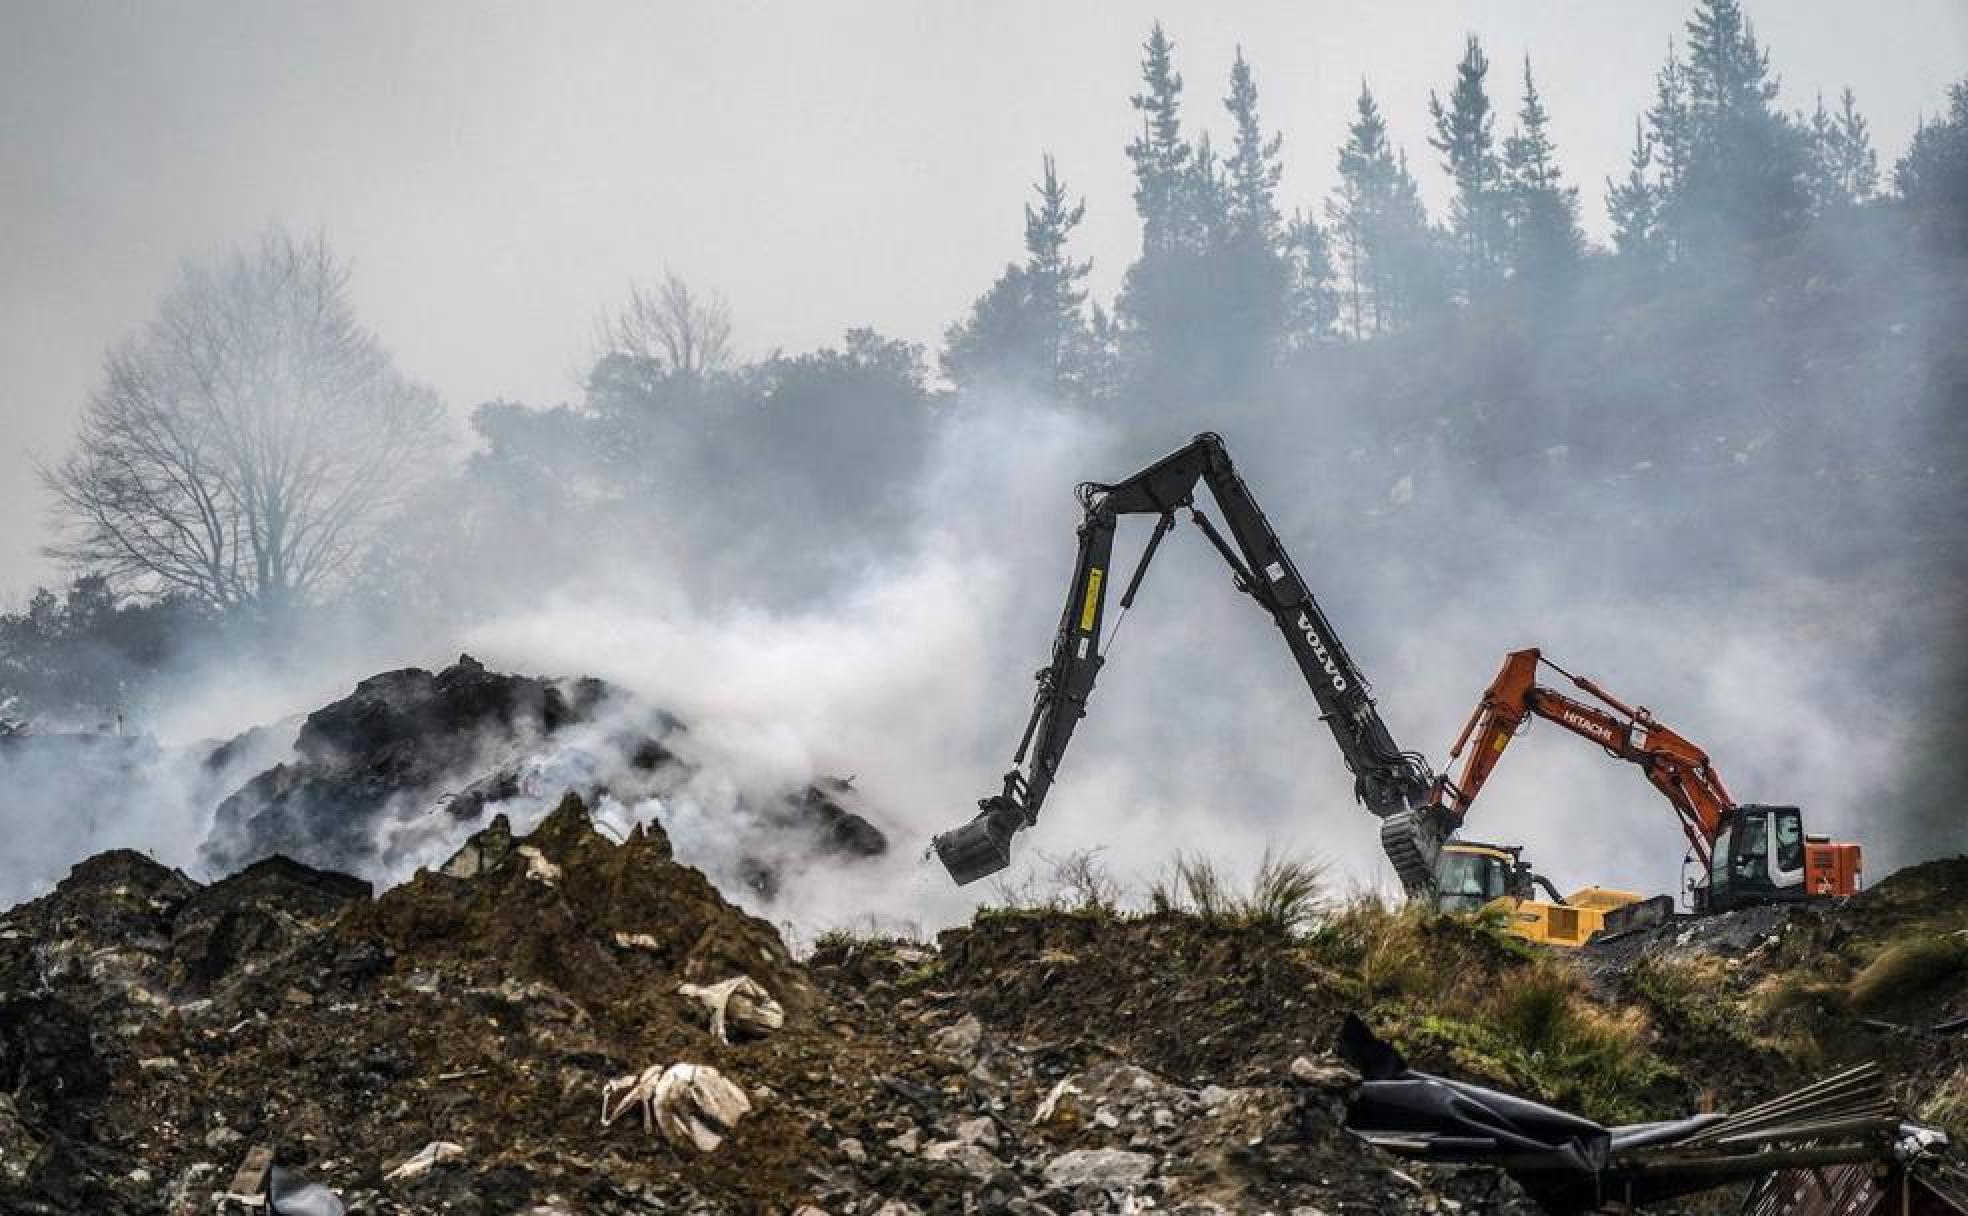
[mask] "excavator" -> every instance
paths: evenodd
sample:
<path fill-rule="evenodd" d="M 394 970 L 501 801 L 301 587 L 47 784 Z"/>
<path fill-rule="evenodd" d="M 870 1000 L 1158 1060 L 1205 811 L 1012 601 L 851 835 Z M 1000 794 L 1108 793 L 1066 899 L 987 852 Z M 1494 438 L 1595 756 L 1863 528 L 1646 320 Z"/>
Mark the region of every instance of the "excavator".
<path fill-rule="evenodd" d="M 1806 834 L 1798 807 L 1736 803 L 1704 750 L 1660 722 L 1644 707 L 1629 706 L 1593 680 L 1567 671 L 1534 648 L 1510 652 L 1451 749 L 1449 763 L 1463 759 L 1458 775 L 1438 777 L 1427 811 L 1439 831 L 1457 831 L 1508 745 L 1533 717 L 1547 720 L 1637 766 L 1668 801 L 1687 840 L 1698 874 L 1688 885 L 1694 912 L 1723 912 L 1742 906 L 1853 894 L 1859 887 L 1861 846 Z M 1547 931 L 1553 937 L 1589 937 L 1596 927 L 1612 931 L 1657 919 L 1668 896 L 1642 902 L 1635 896 L 1593 888 L 1554 908 L 1526 901 L 1519 914 L 1558 922 Z M 1462 843 L 1468 856 L 1439 877 L 1443 891 L 1490 891 L 1522 897 L 1522 883 L 1514 879 L 1518 851 L 1489 845 L 1487 856 Z M 1582 700 L 1537 682 L 1541 667 L 1550 669 L 1591 700 Z"/>
<path fill-rule="evenodd" d="M 1591 886 L 1565 899 L 1521 857 L 1521 848 L 1453 838 L 1506 743 L 1531 715 L 1545 716 L 1641 765 L 1675 805 L 1709 875 L 1697 896 L 1699 910 L 1717 910 L 1781 897 L 1796 888 L 1844 894 L 1857 885 L 1858 847 L 1804 840 L 1797 809 L 1733 805 L 1700 750 L 1587 681 L 1579 685 L 1613 708 L 1611 713 L 1536 686 L 1537 650 L 1513 653 L 1451 752 L 1453 762 L 1473 736 L 1484 741 L 1455 780 L 1435 776 L 1421 754 L 1399 748 L 1375 705 L 1367 679 L 1344 647 L 1234 465 L 1219 435 L 1207 433 L 1119 483 L 1082 483 L 1076 491 L 1083 510 L 1075 562 L 1048 666 L 1039 671 L 1033 708 L 999 792 L 983 799 L 973 820 L 932 840 L 932 848 L 959 886 L 1006 869 L 1015 833 L 1036 823 L 1104 661 L 1109 569 L 1119 519 L 1149 514 L 1157 520 L 1118 603 L 1123 614 L 1132 607 L 1159 547 L 1184 510 L 1230 568 L 1234 585 L 1270 616 L 1286 643 L 1354 780 L 1354 797 L 1381 820 L 1381 842 L 1407 896 L 1451 912 L 1499 905 L 1511 913 L 1510 932 L 1533 940 L 1575 947 L 1601 931 L 1637 926 L 1671 913 L 1673 901 Z M 1198 487 L 1206 487 L 1223 516 L 1221 528 L 1196 502 Z M 1814 876 L 1803 884 L 1795 859 Z"/>
<path fill-rule="evenodd" d="M 1206 433 L 1119 483 L 1083 483 L 1076 491 L 1083 509 L 1075 565 L 1048 666 L 1038 672 L 1034 707 L 1000 791 L 980 801 L 979 812 L 968 824 L 933 839 L 932 846 L 957 884 L 967 884 L 1008 867 L 1013 835 L 1036 822 L 1105 659 L 1103 636 L 1114 536 L 1121 517 L 1146 514 L 1157 521 L 1118 602 L 1123 613 L 1131 608 L 1157 550 L 1184 510 L 1231 569 L 1234 585 L 1270 616 L 1286 643 L 1354 780 L 1355 798 L 1382 821 L 1382 844 L 1407 890 L 1432 890 L 1447 820 L 1430 804 L 1438 783 L 1422 755 L 1398 747 L 1376 708 L 1367 680 L 1344 647 L 1215 433 Z M 1198 486 L 1206 488 L 1223 516 L 1220 528 L 1196 501 Z"/>

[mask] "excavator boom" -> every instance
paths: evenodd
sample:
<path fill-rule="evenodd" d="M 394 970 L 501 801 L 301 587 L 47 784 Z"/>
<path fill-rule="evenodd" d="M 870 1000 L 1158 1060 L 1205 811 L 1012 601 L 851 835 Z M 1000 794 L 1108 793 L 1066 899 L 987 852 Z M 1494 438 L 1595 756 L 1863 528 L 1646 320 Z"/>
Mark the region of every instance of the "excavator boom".
<path fill-rule="evenodd" d="M 1508 744 L 1532 717 L 1545 719 L 1603 748 L 1608 754 L 1636 765 L 1669 802 L 1707 882 L 1695 892 L 1698 906 L 1712 898 L 1716 908 L 1735 902 L 1827 894 L 1848 894 L 1857 887 L 1859 846 L 1805 838 L 1798 809 L 1738 805 L 1701 747 L 1656 720 L 1646 708 L 1627 705 L 1590 679 L 1567 672 L 1532 648 L 1508 654 L 1449 754 L 1450 765 L 1461 759 L 1460 769 L 1438 778 L 1430 803 L 1449 831 L 1459 829 Z M 1591 699 L 1583 700 L 1538 683 L 1539 667 L 1550 668 Z M 1743 824 L 1732 847 L 1730 827 Z"/>
<path fill-rule="evenodd" d="M 1008 866 L 1014 833 L 1036 822 L 1103 663 L 1103 633 L 1115 531 L 1122 515 L 1153 515 L 1158 521 L 1120 600 L 1123 610 L 1132 605 L 1147 569 L 1179 512 L 1185 510 L 1230 567 L 1236 587 L 1271 615 L 1286 642 L 1355 781 L 1355 796 L 1399 837 L 1403 886 L 1431 875 L 1442 838 L 1427 805 L 1434 778 L 1422 756 L 1398 748 L 1376 708 L 1367 681 L 1346 650 L 1216 435 L 1208 433 L 1117 484 L 1084 483 L 1078 490 L 1083 509 L 1074 568 L 1048 666 L 1040 672 L 1033 711 L 1000 792 L 979 802 L 980 812 L 969 824 L 933 840 L 940 859 L 960 885 Z M 1221 527 L 1195 504 L 1198 484 L 1206 486 L 1222 517 Z"/>

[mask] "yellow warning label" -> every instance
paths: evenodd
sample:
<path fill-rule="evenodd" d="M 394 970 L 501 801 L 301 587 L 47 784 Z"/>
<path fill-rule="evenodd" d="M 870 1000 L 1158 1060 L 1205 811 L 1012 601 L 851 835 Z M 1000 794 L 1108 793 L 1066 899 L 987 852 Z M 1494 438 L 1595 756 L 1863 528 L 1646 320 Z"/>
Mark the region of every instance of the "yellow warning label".
<path fill-rule="evenodd" d="M 1493 750 L 1499 752 L 1503 751 L 1512 736 L 1509 731 L 1498 731 L 1495 736 L 1493 742 Z"/>
<path fill-rule="evenodd" d="M 1081 632 L 1091 633 L 1094 628 L 1104 574 L 1101 568 L 1096 567 L 1089 570 L 1080 624 Z"/>

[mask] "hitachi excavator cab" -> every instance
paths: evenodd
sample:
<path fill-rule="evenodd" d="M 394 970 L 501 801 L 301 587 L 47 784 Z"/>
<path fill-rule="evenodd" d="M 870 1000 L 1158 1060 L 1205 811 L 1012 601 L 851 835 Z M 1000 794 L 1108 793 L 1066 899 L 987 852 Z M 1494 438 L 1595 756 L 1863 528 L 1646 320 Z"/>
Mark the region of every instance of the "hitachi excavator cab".
<path fill-rule="evenodd" d="M 1805 835 L 1799 808 L 1749 804 L 1728 809 L 1714 837 L 1706 890 L 1697 894 L 1700 910 L 1716 912 L 1754 904 L 1853 894 L 1858 888 L 1860 859 L 1859 846 Z"/>

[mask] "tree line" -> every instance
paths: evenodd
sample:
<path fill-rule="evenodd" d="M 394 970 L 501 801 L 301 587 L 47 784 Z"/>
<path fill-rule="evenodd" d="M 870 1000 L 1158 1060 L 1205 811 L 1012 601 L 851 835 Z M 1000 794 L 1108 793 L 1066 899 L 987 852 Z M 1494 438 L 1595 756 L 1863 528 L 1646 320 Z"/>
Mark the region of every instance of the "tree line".
<path fill-rule="evenodd" d="M 311 613 L 356 611 L 440 621 L 479 609 L 489 577 L 523 551 L 533 586 L 579 571 L 597 550 L 629 555 L 658 535 L 673 559 L 757 598 L 796 597 L 880 558 L 920 506 L 907 495 L 947 418 L 1034 396 L 1148 429 L 1207 404 L 1256 400 L 1349 356 L 1443 354 L 1471 324 L 1551 334 L 1582 316 L 1616 319 L 1739 267 L 1745 275 L 1819 248 L 1819 237 L 1879 229 L 1968 235 L 1968 79 L 1886 172 L 1851 90 L 1800 114 L 1778 106 L 1778 77 L 1736 0 L 1702 0 L 1657 72 L 1653 100 L 1636 119 L 1626 172 L 1603 186 L 1611 243 L 1589 241 L 1531 60 L 1498 74 L 1476 35 L 1426 100 L 1431 132 L 1416 161 L 1393 142 L 1378 98 L 1363 80 L 1325 198 L 1287 205 L 1283 140 L 1264 113 L 1256 70 L 1240 49 L 1202 119 L 1186 93 L 1174 40 L 1157 24 L 1143 41 L 1129 160 L 1141 243 L 1112 302 L 1094 298 L 1074 237 L 1088 210 L 1047 155 L 1022 214 L 1023 249 L 947 330 L 938 352 L 860 328 L 823 350 L 740 359 L 728 304 L 668 274 L 603 317 L 580 401 L 550 408 L 492 401 L 472 413 L 470 453 L 458 467 L 436 395 L 403 374 L 350 306 L 347 267 L 321 239 L 276 231 L 226 259 L 185 268 L 142 333 L 110 351 L 72 454 L 43 471 L 61 533 L 50 549 L 75 580 L 0 618 L 0 702 L 18 713 L 84 717 L 131 695 L 179 644 L 275 639 Z M 1430 215 L 1417 178 L 1441 172 L 1451 188 L 1445 214 Z M 1523 422 L 1497 423 L 1520 447 Z"/>

